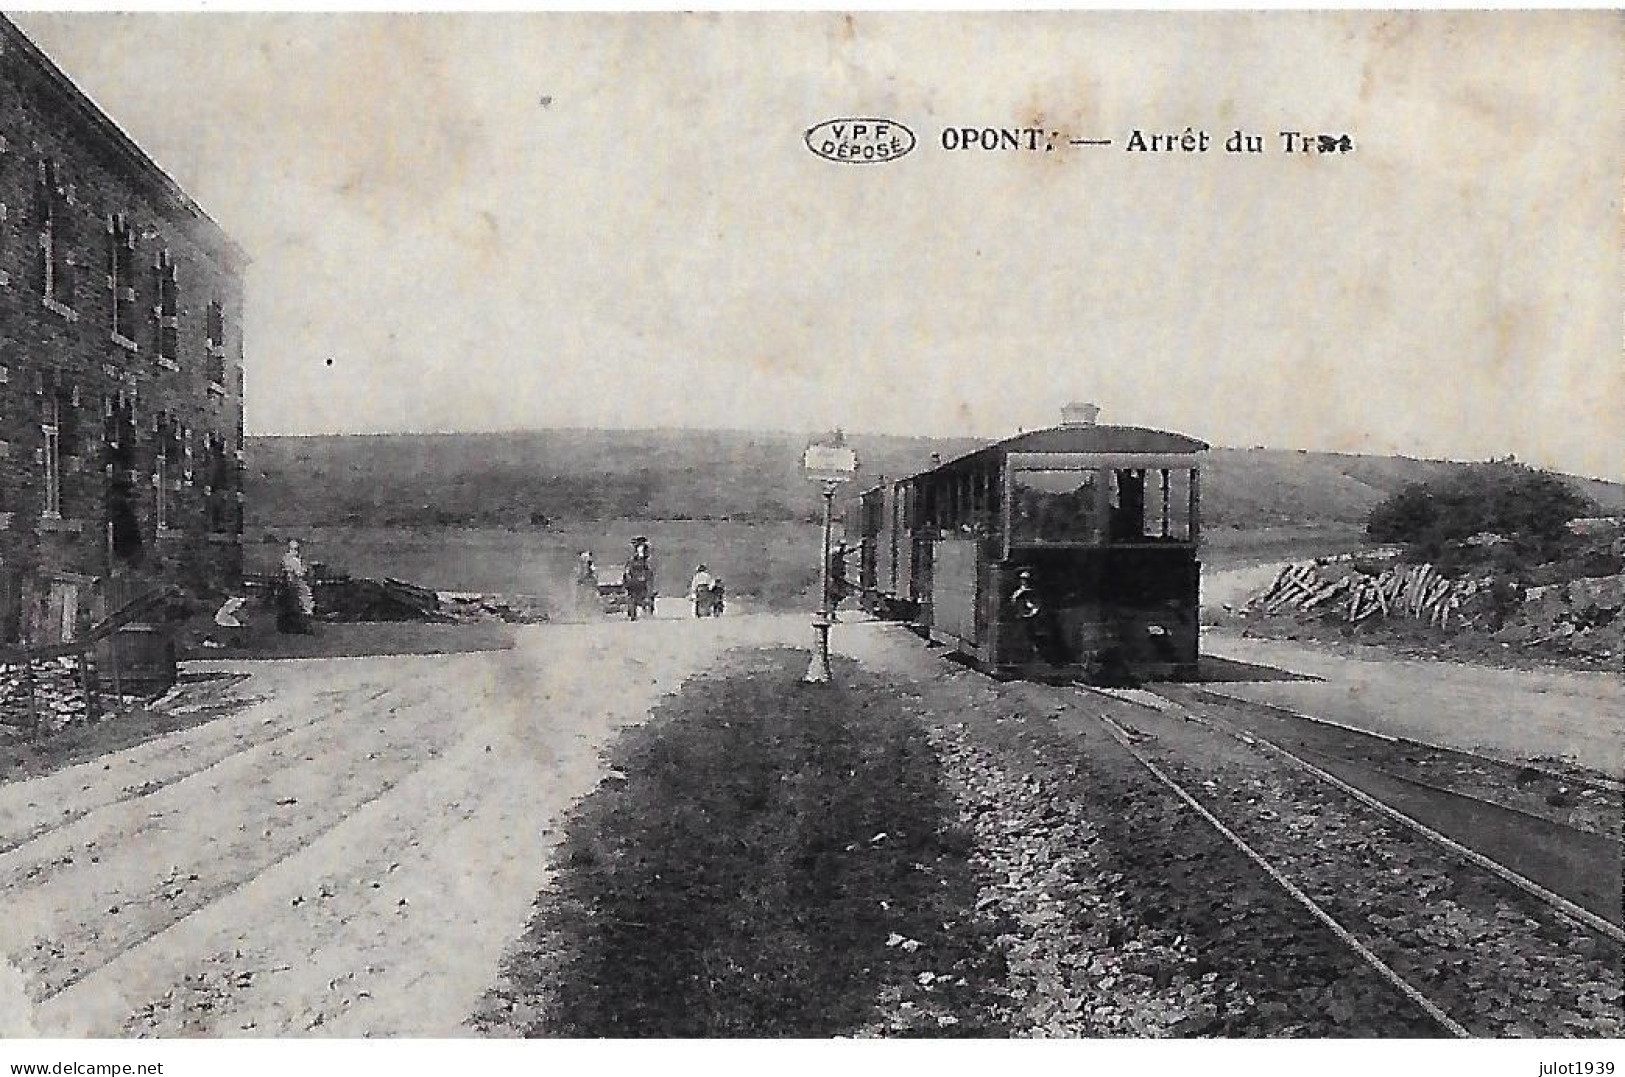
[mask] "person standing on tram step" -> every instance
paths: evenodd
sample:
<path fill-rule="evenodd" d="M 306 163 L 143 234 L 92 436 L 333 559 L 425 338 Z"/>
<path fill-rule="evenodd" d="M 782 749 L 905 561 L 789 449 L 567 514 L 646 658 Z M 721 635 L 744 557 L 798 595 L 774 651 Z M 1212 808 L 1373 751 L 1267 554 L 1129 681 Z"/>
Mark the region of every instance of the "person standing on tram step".
<path fill-rule="evenodd" d="M 710 614 L 711 609 L 713 578 L 709 572 L 706 565 L 702 563 L 698 567 L 691 580 L 689 596 L 693 603 L 695 617 L 704 617 Z"/>
<path fill-rule="evenodd" d="M 1030 569 L 1022 569 L 1018 574 L 1018 584 L 1010 599 L 1011 607 L 1033 656 L 1047 664 L 1056 665 L 1060 657 L 1051 614 L 1038 592 L 1033 573 Z"/>

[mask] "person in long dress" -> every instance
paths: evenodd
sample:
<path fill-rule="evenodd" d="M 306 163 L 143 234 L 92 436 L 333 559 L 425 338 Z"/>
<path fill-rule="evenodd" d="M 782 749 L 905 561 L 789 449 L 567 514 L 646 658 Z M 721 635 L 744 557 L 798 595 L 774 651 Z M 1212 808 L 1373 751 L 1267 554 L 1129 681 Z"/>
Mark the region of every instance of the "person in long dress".
<path fill-rule="evenodd" d="M 705 564 L 700 564 L 691 580 L 689 596 L 693 603 L 695 617 L 705 617 L 711 613 L 711 591 L 714 581 Z"/>
<path fill-rule="evenodd" d="M 626 593 L 625 600 L 628 619 L 637 620 L 639 613 L 646 609 L 652 614 L 652 595 L 653 573 L 646 546 L 634 541 L 632 552 L 623 569 L 623 581 Z"/>
<path fill-rule="evenodd" d="M 314 598 L 306 567 L 301 556 L 299 542 L 291 539 L 281 560 L 278 603 L 278 627 L 281 632 L 307 634 L 311 632 L 314 615 Z"/>
<path fill-rule="evenodd" d="M 578 558 L 574 581 L 576 592 L 576 603 L 579 616 L 589 616 L 601 612 L 601 602 L 595 565 L 590 551 L 582 551 Z"/>

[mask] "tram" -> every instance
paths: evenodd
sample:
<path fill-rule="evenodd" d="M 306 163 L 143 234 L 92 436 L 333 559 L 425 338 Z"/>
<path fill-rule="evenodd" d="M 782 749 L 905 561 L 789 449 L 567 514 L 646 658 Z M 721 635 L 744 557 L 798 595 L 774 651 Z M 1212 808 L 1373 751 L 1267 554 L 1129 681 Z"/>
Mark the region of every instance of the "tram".
<path fill-rule="evenodd" d="M 1094 405 L 1068 405 L 1061 425 L 1009 437 L 911 476 L 862 491 L 846 513 L 847 544 L 857 549 L 856 582 L 864 608 L 880 617 L 900 620 L 998 676 L 1075 679 L 1100 684 L 1194 677 L 1197 671 L 1200 591 L 1200 476 L 1208 445 L 1185 435 L 1139 427 L 1098 424 Z"/>

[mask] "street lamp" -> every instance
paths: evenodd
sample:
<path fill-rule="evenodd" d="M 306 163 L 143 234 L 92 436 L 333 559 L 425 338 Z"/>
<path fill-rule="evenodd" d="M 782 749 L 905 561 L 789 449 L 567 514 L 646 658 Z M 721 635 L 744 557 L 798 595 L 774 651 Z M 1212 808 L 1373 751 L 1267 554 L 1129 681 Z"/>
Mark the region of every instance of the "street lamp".
<path fill-rule="evenodd" d="M 831 679 L 828 642 L 831 623 L 830 596 L 830 560 L 834 497 L 840 485 L 850 479 L 857 469 L 857 460 L 854 451 L 843 445 L 812 444 L 808 447 L 804 456 L 804 468 L 808 478 L 821 483 L 823 502 L 823 525 L 820 568 L 820 602 L 813 619 L 814 635 L 814 649 L 804 682 L 811 684 L 828 683 Z"/>

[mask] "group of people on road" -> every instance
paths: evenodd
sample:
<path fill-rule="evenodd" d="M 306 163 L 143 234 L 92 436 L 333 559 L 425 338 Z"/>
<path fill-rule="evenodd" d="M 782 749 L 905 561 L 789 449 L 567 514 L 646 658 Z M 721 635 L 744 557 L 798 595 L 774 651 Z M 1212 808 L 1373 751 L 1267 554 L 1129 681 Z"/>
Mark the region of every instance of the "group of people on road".
<path fill-rule="evenodd" d="M 637 620 L 641 614 L 654 615 L 656 592 L 652 548 L 648 537 L 638 536 L 632 540 L 622 570 L 622 587 L 624 594 L 624 610 L 629 620 Z M 573 579 L 575 607 L 579 616 L 598 616 L 604 608 L 596 565 L 591 551 L 582 551 L 578 558 Z M 721 616 L 725 606 L 725 583 L 702 563 L 697 568 L 691 580 L 688 595 L 695 617 Z"/>

